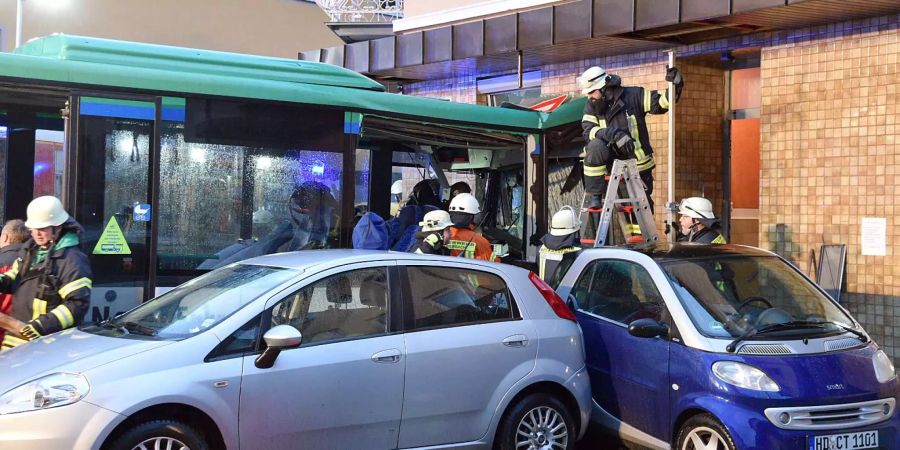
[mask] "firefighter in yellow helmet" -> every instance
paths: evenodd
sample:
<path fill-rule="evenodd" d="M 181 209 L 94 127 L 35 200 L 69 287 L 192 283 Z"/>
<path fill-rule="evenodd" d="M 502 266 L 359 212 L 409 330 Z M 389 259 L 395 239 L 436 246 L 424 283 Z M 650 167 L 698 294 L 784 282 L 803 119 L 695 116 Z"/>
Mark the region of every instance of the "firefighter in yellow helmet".
<path fill-rule="evenodd" d="M 577 80 L 581 92 L 588 97 L 583 113 L 582 126 L 586 146 L 584 155 L 584 182 L 586 194 L 591 195 L 591 207 L 600 207 L 607 183 L 605 179 L 614 159 L 635 159 L 652 210 L 653 177 L 652 172 L 655 163 L 645 118 L 646 114 L 663 114 L 668 111 L 673 94 L 666 91 L 649 90 L 642 87 L 626 87 L 619 76 L 607 73 L 604 69 L 595 66 L 586 70 Z M 683 87 L 683 79 L 677 68 L 672 67 L 667 70 L 666 81 L 673 82 L 675 89 L 674 97 L 677 102 Z"/>
<path fill-rule="evenodd" d="M 449 213 L 442 210 L 436 210 L 426 213 L 420 223 L 421 231 L 416 234 L 416 242 L 413 247 L 412 252 L 422 254 L 445 255 L 451 254 L 444 244 L 449 235 L 448 229 L 452 224 Z"/>
<path fill-rule="evenodd" d="M 541 239 L 542 245 L 539 251 L 539 276 L 552 286 L 556 286 L 581 249 L 580 244 L 580 230 L 581 224 L 577 212 L 570 206 L 564 206 L 551 218 L 550 232 Z"/>
<path fill-rule="evenodd" d="M 13 303 L 11 315 L 0 315 L 0 325 L 8 332 L 1 343 L 4 350 L 31 340 L 81 324 L 89 307 L 92 279 L 92 274 L 87 256 L 79 249 L 82 227 L 67 214 L 59 200 L 51 195 L 35 198 L 28 206 L 26 226 L 31 230 L 32 239 L 28 241 L 9 271 L 0 275 L 0 292 L 13 292 Z"/>

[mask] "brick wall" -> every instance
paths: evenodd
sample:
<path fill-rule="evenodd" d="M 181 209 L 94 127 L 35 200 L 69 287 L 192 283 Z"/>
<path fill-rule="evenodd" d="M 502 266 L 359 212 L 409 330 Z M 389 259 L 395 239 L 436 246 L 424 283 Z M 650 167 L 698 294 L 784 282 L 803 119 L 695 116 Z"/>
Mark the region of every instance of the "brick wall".
<path fill-rule="evenodd" d="M 809 252 L 823 243 L 844 243 L 848 248 L 847 293 L 842 300 L 875 338 L 896 357 L 900 355 L 900 326 L 894 322 L 900 314 L 900 220 L 900 207 L 895 207 L 895 193 L 900 183 L 900 118 L 900 34 L 897 17 L 839 24 L 817 39 L 767 47 L 762 50 L 761 163 L 761 218 L 760 245 L 780 252 L 795 261 L 802 270 L 809 272 Z M 887 219 L 887 256 L 862 256 L 860 230 L 861 217 L 883 217 Z"/>

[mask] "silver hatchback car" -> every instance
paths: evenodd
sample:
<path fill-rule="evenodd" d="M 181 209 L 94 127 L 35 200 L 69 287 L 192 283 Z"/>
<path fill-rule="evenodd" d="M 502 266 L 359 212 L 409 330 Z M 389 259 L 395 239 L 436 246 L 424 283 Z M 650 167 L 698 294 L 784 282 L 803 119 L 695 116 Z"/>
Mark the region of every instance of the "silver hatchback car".
<path fill-rule="evenodd" d="M 510 449 L 572 449 L 587 427 L 592 402 L 581 333 L 571 311 L 536 275 L 518 267 L 445 257 L 432 257 L 401 253 L 330 250 L 263 256 L 213 271 L 111 320 L 42 338 L 0 354 L 0 449 L 299 449 L 489 448 Z"/>

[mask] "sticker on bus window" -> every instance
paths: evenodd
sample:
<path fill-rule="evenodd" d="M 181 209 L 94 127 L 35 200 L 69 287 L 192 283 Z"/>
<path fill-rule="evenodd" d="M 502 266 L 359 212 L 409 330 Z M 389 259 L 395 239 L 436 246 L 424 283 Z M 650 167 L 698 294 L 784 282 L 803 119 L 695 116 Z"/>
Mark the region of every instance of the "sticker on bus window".
<path fill-rule="evenodd" d="M 92 254 L 103 255 L 131 255 L 131 250 L 115 218 L 111 217 L 96 245 L 93 250 Z"/>
<path fill-rule="evenodd" d="M 150 214 L 151 206 L 148 204 L 136 204 L 133 209 L 133 222 L 150 222 Z"/>

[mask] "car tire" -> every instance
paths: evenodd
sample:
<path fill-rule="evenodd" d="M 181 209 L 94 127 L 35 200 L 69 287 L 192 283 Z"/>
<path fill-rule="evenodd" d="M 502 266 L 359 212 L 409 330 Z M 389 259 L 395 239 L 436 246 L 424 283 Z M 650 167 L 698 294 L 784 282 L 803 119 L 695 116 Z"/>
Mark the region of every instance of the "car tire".
<path fill-rule="evenodd" d="M 736 450 L 736 446 L 727 430 L 715 417 L 709 414 L 699 414 L 688 419 L 681 428 L 678 435 L 676 450 L 713 450 L 711 444 L 715 443 L 714 450 Z"/>
<path fill-rule="evenodd" d="M 501 421 L 494 448 L 498 450 L 509 450 L 540 449 L 549 448 L 570 450 L 574 449 L 576 434 L 574 423 L 571 414 L 563 403 L 554 396 L 544 393 L 535 393 L 522 398 L 509 409 Z M 524 433 L 519 435 L 520 430 Z"/>
<path fill-rule="evenodd" d="M 182 450 L 210 450 L 202 434 L 187 424 L 173 420 L 153 420 L 140 423 L 129 428 L 115 440 L 109 448 L 111 450 L 137 450 L 161 448 L 170 448 Z"/>

